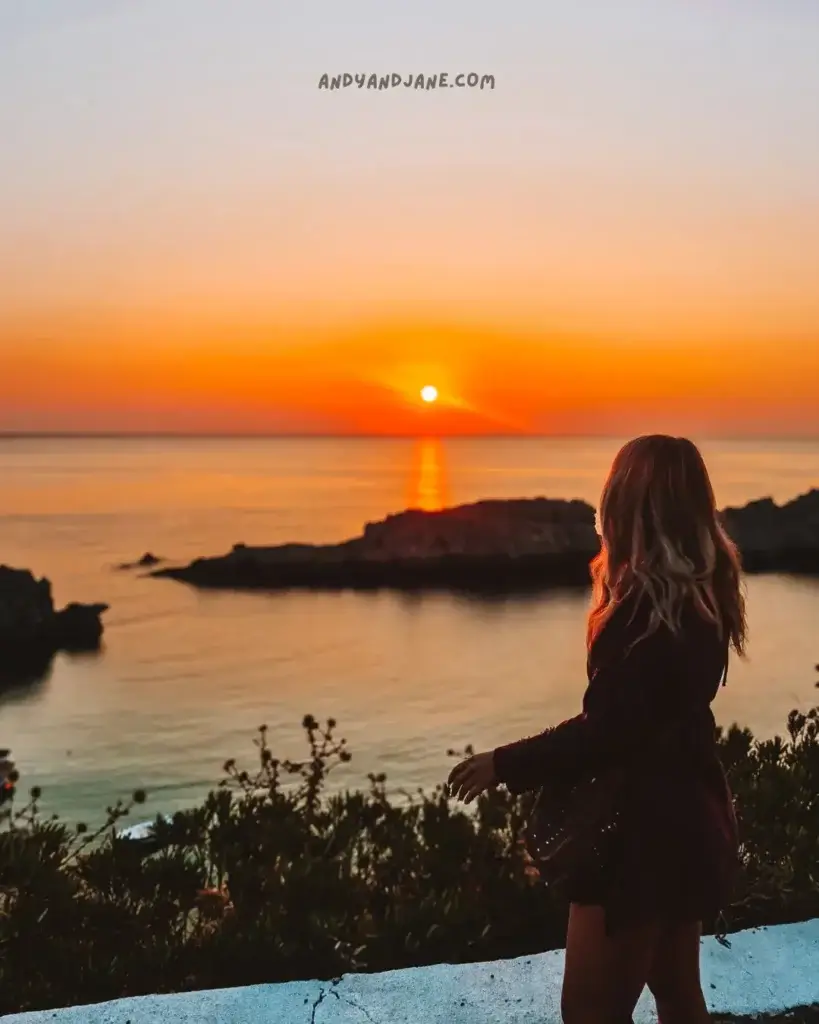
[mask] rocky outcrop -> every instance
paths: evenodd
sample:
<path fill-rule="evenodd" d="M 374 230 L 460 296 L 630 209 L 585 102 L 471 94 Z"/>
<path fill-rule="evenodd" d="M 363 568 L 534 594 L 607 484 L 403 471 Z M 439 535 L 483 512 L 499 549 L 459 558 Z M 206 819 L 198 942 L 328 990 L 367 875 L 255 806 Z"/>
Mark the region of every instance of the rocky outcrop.
<path fill-rule="evenodd" d="M 501 592 L 544 589 L 551 586 L 586 585 L 589 562 L 599 549 L 592 507 L 584 502 L 540 499 L 489 500 L 436 512 L 406 511 L 367 525 L 359 537 L 332 545 L 288 544 L 269 547 L 250 547 L 239 543 L 225 556 L 198 559 L 187 566 L 158 569 L 150 575 L 184 581 L 202 587 L 278 589 L 300 587 L 365 589 L 378 587 L 458 589 Z M 819 489 L 779 507 L 769 498 L 723 512 L 724 523 L 741 550 L 747 571 L 819 572 Z"/>
<path fill-rule="evenodd" d="M 801 573 L 819 573 L 819 489 L 812 490 L 780 506 L 770 498 L 763 498 L 739 508 L 726 508 L 722 514 L 726 528 L 741 550 L 746 571 L 753 572 L 775 571 Z"/>
<path fill-rule="evenodd" d="M 53 643 L 57 650 L 74 651 L 95 651 L 100 645 L 103 632 L 102 616 L 110 607 L 105 603 L 87 604 L 71 603 L 55 614 L 52 632 Z"/>
<path fill-rule="evenodd" d="M 293 587 L 348 588 L 364 589 L 388 586 L 405 589 L 435 587 L 481 591 L 535 589 L 551 585 L 584 585 L 588 579 L 588 562 L 598 549 L 593 508 L 583 502 L 541 499 L 489 500 L 436 512 L 410 510 L 367 525 L 360 537 L 332 545 L 289 544 L 272 547 L 249 547 L 239 543 L 224 557 L 198 559 L 186 567 L 160 569 L 150 575 L 186 581 L 201 587 L 221 587 L 278 589 Z"/>
<path fill-rule="evenodd" d="M 36 579 L 30 571 L 0 566 L 0 656 L 12 660 L 43 659 L 62 650 L 74 651 L 93 650 L 99 647 L 103 631 L 101 617 L 108 607 L 104 604 L 85 605 L 73 603 L 60 611 L 56 610 L 53 601 L 50 580 Z"/>
<path fill-rule="evenodd" d="M 150 568 L 158 565 L 162 563 L 163 559 L 149 552 L 147 552 L 134 562 L 123 563 L 116 567 L 120 570 L 132 570 L 142 568 Z"/>
<path fill-rule="evenodd" d="M 370 560 L 389 561 L 413 558 L 433 558 L 456 555 L 470 558 L 501 557 L 514 558 L 575 553 L 592 556 L 599 546 L 594 529 L 594 510 L 584 502 L 537 499 L 489 500 L 435 512 L 410 510 L 367 525 L 357 543 L 358 556 Z"/>

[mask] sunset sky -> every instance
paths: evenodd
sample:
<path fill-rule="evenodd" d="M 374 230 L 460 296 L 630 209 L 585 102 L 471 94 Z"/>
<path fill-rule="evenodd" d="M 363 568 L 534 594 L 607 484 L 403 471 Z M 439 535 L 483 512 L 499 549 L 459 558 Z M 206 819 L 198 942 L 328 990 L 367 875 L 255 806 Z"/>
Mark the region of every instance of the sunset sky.
<path fill-rule="evenodd" d="M 819 3 L 815 0 L 411 0 L 0 0 L 0 431 L 158 431 L 342 433 L 616 433 L 658 429 L 708 435 L 819 435 L 819 236 Z M 343 73 L 494 74 L 496 88 L 318 90 L 320 77 Z M 438 402 L 424 404 L 418 392 L 426 383 L 438 387 Z"/>

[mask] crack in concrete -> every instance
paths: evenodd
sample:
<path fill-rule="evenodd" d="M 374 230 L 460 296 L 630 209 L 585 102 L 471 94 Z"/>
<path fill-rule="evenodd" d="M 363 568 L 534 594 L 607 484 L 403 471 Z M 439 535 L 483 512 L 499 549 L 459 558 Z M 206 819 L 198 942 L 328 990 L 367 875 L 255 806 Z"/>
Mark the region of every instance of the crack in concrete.
<path fill-rule="evenodd" d="M 326 994 L 326 989 L 322 988 L 317 999 L 314 1003 L 312 1009 L 311 1020 L 311 1024 L 315 1024 L 316 1014 L 318 1007 L 324 999 Z"/>
<path fill-rule="evenodd" d="M 329 990 L 329 994 L 334 996 L 338 1001 L 343 1002 L 362 1013 L 370 1024 L 379 1024 L 367 1009 L 349 997 L 341 995 L 334 987 Z M 318 1008 L 325 999 L 328 994 L 327 988 L 322 988 L 312 1007 L 311 1020 L 310 1024 L 316 1024 L 316 1015 Z M 333 987 L 339 983 L 341 978 L 332 980 Z"/>
<path fill-rule="evenodd" d="M 348 997 L 340 995 L 334 991 L 333 993 L 337 998 L 346 1002 L 347 1004 L 363 1013 L 367 1020 L 372 1024 L 378 1024 L 371 1015 L 368 1010 Z"/>

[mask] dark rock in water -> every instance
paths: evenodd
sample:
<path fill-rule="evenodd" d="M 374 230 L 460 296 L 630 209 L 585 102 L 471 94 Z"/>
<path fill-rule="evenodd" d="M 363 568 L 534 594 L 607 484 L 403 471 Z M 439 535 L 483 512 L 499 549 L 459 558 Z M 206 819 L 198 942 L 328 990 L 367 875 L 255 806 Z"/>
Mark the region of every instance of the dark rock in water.
<path fill-rule="evenodd" d="M 94 650 L 99 647 L 103 632 L 101 617 L 110 607 L 106 604 L 95 604 L 87 605 L 71 603 L 55 614 L 53 633 L 57 648 L 68 651 L 85 651 Z"/>
<path fill-rule="evenodd" d="M 740 508 L 726 508 L 722 513 L 723 523 L 741 551 L 746 572 L 781 572 L 815 574 L 819 572 L 819 489 L 814 489 L 780 506 L 769 497 L 754 501 Z"/>
<path fill-rule="evenodd" d="M 0 693 L 4 694 L 16 690 L 25 690 L 30 692 L 32 688 L 40 686 L 49 680 L 53 670 L 55 657 L 57 652 L 26 649 L 3 652 L 0 662 Z"/>
<path fill-rule="evenodd" d="M 203 587 L 253 588 L 276 589 L 296 587 L 373 589 L 381 587 L 458 589 L 479 592 L 502 592 L 536 590 L 555 585 L 585 585 L 589 579 L 589 561 L 599 549 L 592 507 L 582 502 L 541 499 L 489 500 L 436 512 L 410 510 L 367 525 L 361 536 L 335 545 L 288 544 L 261 548 L 238 544 L 224 557 L 198 559 L 186 567 L 161 569 L 150 575 L 178 579 Z"/>
<path fill-rule="evenodd" d="M 25 646 L 36 643 L 53 621 L 54 611 L 50 582 L 46 579 L 38 580 L 28 571 L 15 569 L 0 565 L 0 649 L 10 646 Z"/>
<path fill-rule="evenodd" d="M 150 575 L 184 581 L 200 587 L 281 589 L 302 587 L 328 589 L 437 588 L 488 593 L 538 591 L 552 586 L 583 585 L 589 583 L 589 562 L 599 549 L 592 507 L 584 502 L 538 498 L 483 501 L 438 512 L 406 511 L 366 526 L 362 535 L 342 543 L 325 545 L 287 544 L 270 547 L 250 547 L 239 543 L 225 556 L 198 559 L 186 566 L 159 569 Z M 726 528 L 740 548 L 747 572 L 769 571 L 819 573 L 819 490 L 814 490 L 780 507 L 768 498 L 722 512 Z"/>
<path fill-rule="evenodd" d="M 153 567 L 162 563 L 163 559 L 147 551 L 141 558 L 134 562 L 120 564 L 117 568 L 120 570 L 131 570 L 141 568 L 148 568 Z"/>
<path fill-rule="evenodd" d="M 29 571 L 0 566 L 0 655 L 9 663 L 47 663 L 49 658 L 61 650 L 94 650 L 99 647 L 103 629 L 101 617 L 108 607 L 104 604 L 85 605 L 71 604 L 59 612 L 54 608 L 50 582 L 46 579 L 37 580 Z"/>

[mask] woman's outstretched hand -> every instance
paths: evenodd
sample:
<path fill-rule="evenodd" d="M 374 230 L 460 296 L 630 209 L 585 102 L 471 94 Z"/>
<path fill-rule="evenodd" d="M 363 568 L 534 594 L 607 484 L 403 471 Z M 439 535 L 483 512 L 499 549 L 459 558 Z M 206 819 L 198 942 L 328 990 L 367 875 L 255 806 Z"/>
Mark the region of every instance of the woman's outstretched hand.
<path fill-rule="evenodd" d="M 451 797 L 462 800 L 465 804 L 469 803 L 484 791 L 498 784 L 498 780 L 495 773 L 493 751 L 476 754 L 462 761 L 454 767 L 448 778 L 448 792 Z"/>

